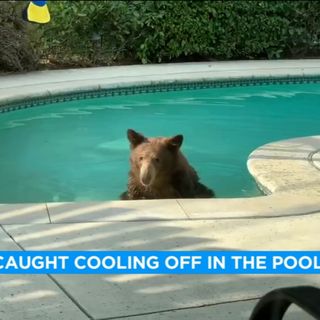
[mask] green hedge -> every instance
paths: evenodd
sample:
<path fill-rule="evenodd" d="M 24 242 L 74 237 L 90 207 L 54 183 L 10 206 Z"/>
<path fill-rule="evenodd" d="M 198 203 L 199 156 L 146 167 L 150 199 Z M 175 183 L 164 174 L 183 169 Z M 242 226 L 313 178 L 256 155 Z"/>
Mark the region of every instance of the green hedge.
<path fill-rule="evenodd" d="M 34 33 L 36 41 L 32 40 L 35 48 L 40 56 L 60 64 L 91 65 L 138 62 L 144 63 L 214 59 L 226 60 L 231 59 L 258 59 L 299 58 L 320 55 L 320 1 L 48 1 L 52 19 L 49 24 L 36 26 Z"/>
<path fill-rule="evenodd" d="M 278 58 L 302 56 L 319 53 L 320 43 L 320 1 L 199 1 L 159 1 L 150 3 L 144 10 L 141 20 L 141 29 L 143 33 L 140 45 L 137 49 L 137 54 L 142 61 L 167 61 L 182 57 L 194 56 L 221 59 L 231 59 Z"/>
<path fill-rule="evenodd" d="M 128 50 L 130 41 L 136 32 L 135 24 L 131 14 L 133 11 L 134 7 L 131 3 L 123 1 L 57 1 L 49 3 L 49 7 L 52 18 L 51 22 L 45 26 L 41 26 L 42 39 L 41 52 L 42 56 L 49 56 L 58 60 L 64 63 L 82 63 L 86 64 L 109 63 L 126 58 L 132 53 Z M 91 39 L 95 33 L 101 36 L 101 41 L 95 42 Z"/>

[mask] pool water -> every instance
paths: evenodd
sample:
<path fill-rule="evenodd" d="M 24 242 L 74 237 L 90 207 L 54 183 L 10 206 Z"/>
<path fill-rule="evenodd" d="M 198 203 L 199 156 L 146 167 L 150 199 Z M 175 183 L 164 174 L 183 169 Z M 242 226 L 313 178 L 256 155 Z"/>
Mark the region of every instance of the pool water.
<path fill-rule="evenodd" d="M 218 197 L 249 197 L 261 194 L 247 170 L 246 163 L 249 153 L 263 144 L 277 140 L 309 135 L 316 135 L 320 133 L 320 84 L 282 84 L 261 86 L 218 88 L 151 93 L 73 101 L 53 104 L 0 114 L 0 203 L 71 201 L 95 201 L 117 199 L 126 188 L 129 152 L 126 130 L 132 128 L 149 136 L 168 136 L 182 133 L 185 139 L 182 150 L 198 172 L 202 182 L 214 189 Z"/>

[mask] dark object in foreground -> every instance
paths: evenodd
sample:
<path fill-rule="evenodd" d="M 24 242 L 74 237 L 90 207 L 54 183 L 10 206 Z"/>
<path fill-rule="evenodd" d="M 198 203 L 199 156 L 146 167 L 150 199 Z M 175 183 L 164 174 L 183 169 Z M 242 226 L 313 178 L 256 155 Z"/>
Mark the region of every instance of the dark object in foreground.
<path fill-rule="evenodd" d="M 160 137 L 154 138 L 148 138 L 130 129 L 128 129 L 127 134 L 131 149 L 130 162 L 131 168 L 129 173 L 128 186 L 128 190 L 121 195 L 121 200 L 156 199 L 183 198 L 210 198 L 214 196 L 214 192 L 200 182 L 197 173 L 184 156 L 180 150 L 183 140 L 183 136 L 179 135 L 169 138 Z"/>
<path fill-rule="evenodd" d="M 300 286 L 296 287 L 281 288 L 274 290 L 268 293 L 263 297 L 260 300 L 253 310 L 250 320 L 281 320 L 285 314 L 287 310 L 291 304 L 295 304 L 315 318 L 320 320 L 320 289 L 310 286 Z"/>

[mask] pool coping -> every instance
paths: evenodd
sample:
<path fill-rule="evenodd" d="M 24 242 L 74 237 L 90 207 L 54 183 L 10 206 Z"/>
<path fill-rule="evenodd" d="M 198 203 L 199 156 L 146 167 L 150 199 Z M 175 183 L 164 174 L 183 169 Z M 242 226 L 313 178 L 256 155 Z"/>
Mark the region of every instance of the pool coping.
<path fill-rule="evenodd" d="M 0 204 L 0 224 L 31 223 L 66 223 L 109 221 L 137 221 L 219 219 L 270 218 L 310 214 L 320 212 L 320 180 L 319 163 L 320 135 L 276 142 L 260 147 L 249 156 L 248 169 L 259 185 L 268 195 L 251 198 L 213 199 L 184 199 L 92 202 L 25 204 Z M 245 61 L 190 63 L 109 67 L 32 72 L 24 74 L 0 76 L 0 104 L 19 102 L 25 99 L 49 97 L 74 92 L 91 91 L 104 89 L 121 88 L 193 81 L 218 81 L 267 78 L 320 76 L 320 59 L 305 60 Z"/>

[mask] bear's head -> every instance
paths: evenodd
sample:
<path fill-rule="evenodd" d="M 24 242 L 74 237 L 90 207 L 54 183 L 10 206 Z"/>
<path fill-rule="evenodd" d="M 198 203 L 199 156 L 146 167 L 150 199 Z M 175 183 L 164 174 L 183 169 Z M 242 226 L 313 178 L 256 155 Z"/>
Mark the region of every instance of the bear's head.
<path fill-rule="evenodd" d="M 162 137 L 152 138 L 148 138 L 141 134 L 129 129 L 127 132 L 127 136 L 130 143 L 131 151 L 130 161 L 131 163 L 131 172 L 137 181 L 139 181 L 144 187 L 160 186 L 164 182 L 170 178 L 171 174 L 175 168 L 180 154 L 180 148 L 183 141 L 183 135 L 178 135 L 168 138 Z"/>

